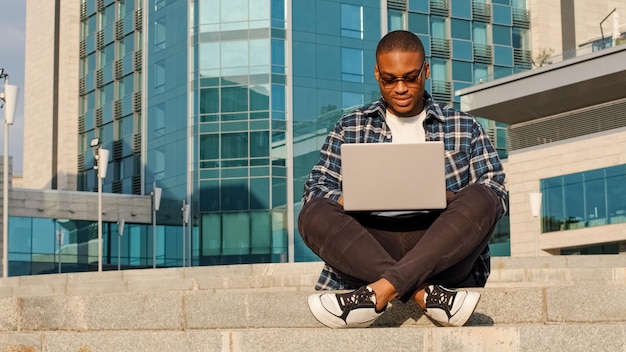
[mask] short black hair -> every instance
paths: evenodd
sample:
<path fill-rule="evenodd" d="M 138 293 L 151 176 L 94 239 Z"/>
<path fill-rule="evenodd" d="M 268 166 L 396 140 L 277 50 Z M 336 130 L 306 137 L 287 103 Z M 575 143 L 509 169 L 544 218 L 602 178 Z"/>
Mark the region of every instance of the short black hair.
<path fill-rule="evenodd" d="M 397 30 L 387 33 L 379 42 L 376 49 L 376 59 L 380 54 L 394 51 L 407 52 L 418 52 L 425 58 L 425 53 L 423 44 L 419 37 L 410 31 L 401 30 Z"/>

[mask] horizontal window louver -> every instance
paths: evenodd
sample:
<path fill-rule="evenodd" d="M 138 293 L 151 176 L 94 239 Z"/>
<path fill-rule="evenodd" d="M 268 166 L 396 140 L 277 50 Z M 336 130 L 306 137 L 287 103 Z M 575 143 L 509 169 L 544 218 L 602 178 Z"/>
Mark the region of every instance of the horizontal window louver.
<path fill-rule="evenodd" d="M 405 0 L 388 0 L 387 3 L 388 10 L 389 9 L 399 10 L 403 11 L 407 9 L 407 1 Z"/>
<path fill-rule="evenodd" d="M 626 99 L 619 101 L 582 109 L 545 118 L 538 121 L 517 125 L 511 126 L 509 130 L 509 150 L 516 150 L 559 141 L 614 129 L 619 128 L 626 127 Z"/>

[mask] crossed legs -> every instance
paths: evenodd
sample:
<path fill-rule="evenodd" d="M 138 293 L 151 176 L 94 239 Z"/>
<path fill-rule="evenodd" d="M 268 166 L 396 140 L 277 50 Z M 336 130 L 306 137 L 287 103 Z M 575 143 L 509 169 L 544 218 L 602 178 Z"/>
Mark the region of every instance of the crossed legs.
<path fill-rule="evenodd" d="M 501 212 L 500 202 L 495 192 L 485 185 L 475 184 L 465 188 L 457 194 L 444 211 L 402 219 L 388 218 L 346 213 L 338 203 L 327 199 L 312 199 L 305 204 L 298 220 L 299 229 L 305 243 L 330 266 L 350 278 L 369 285 L 376 294 L 376 305 L 380 308 L 396 297 L 406 301 L 411 298 L 422 304 L 423 288 L 428 284 L 439 284 L 455 287 L 477 286 L 482 285 L 474 281 L 472 273 L 474 264 L 486 246 Z"/>

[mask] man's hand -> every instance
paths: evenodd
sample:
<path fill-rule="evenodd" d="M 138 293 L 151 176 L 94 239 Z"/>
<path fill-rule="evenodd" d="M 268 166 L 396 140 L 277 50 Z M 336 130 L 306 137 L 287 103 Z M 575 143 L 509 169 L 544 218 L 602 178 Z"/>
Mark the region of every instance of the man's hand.
<path fill-rule="evenodd" d="M 342 194 L 338 200 L 338 202 L 343 208 L 344 203 L 343 196 Z"/>

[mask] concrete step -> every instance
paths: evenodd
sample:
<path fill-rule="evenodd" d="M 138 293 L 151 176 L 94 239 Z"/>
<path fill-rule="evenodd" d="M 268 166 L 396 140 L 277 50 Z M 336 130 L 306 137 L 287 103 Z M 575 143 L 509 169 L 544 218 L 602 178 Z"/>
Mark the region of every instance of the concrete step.
<path fill-rule="evenodd" d="M 310 290 L 316 282 L 323 264 L 319 262 L 301 263 L 257 264 L 180 268 L 146 269 L 11 277 L 0 280 L 0 298 L 56 295 L 79 296 L 92 294 L 158 291 L 220 290 L 247 289 L 275 291 L 276 290 Z M 492 259 L 492 272 L 486 287 L 606 286 L 620 286 L 626 282 L 626 255 L 609 255 L 603 256 L 533 257 L 498 257 Z"/>
<path fill-rule="evenodd" d="M 0 331 L 50 331 L 65 330 L 88 331 L 125 330 L 171 330 L 178 331 L 202 329 L 316 328 L 323 327 L 310 313 L 306 298 L 315 291 L 292 291 L 278 290 L 274 292 L 250 290 L 225 290 L 221 291 L 199 290 L 136 293 L 121 293 L 79 296 L 63 296 L 59 295 L 0 299 Z M 626 321 L 626 284 L 621 286 L 573 288 L 554 287 L 490 288 L 476 289 L 483 295 L 475 312 L 466 325 L 471 326 L 499 326 L 517 324 L 613 323 Z M 434 326 L 415 304 L 395 301 L 375 323 L 378 327 Z"/>
<path fill-rule="evenodd" d="M 368 329 L 333 330 L 322 326 L 311 314 L 306 303 L 323 263 L 263 264 L 184 268 L 153 269 L 13 277 L 0 280 L 0 351 L 229 351 L 412 351 L 588 351 L 590 350 L 626 352 L 626 256 L 587 256 L 583 257 L 494 258 L 492 276 L 487 287 L 475 289 L 483 294 L 475 313 L 463 328 L 438 328 L 424 316 L 416 304 L 394 301 L 385 313 Z"/>
<path fill-rule="evenodd" d="M 394 329 L 378 328 L 335 330 L 316 328 L 223 329 L 136 331 L 56 331 L 34 332 L 0 332 L 0 345 L 3 351 L 37 352 L 42 351 L 96 351 L 100 352 L 139 351 L 179 352 L 184 351 L 260 352 L 265 351 L 277 352 L 360 351 L 454 352 L 495 351 L 501 352 L 550 351 L 556 352 L 597 351 L 626 351 L 626 323 L 621 323 L 549 325 L 531 324 L 498 327 L 424 328 L 407 327 Z"/>

